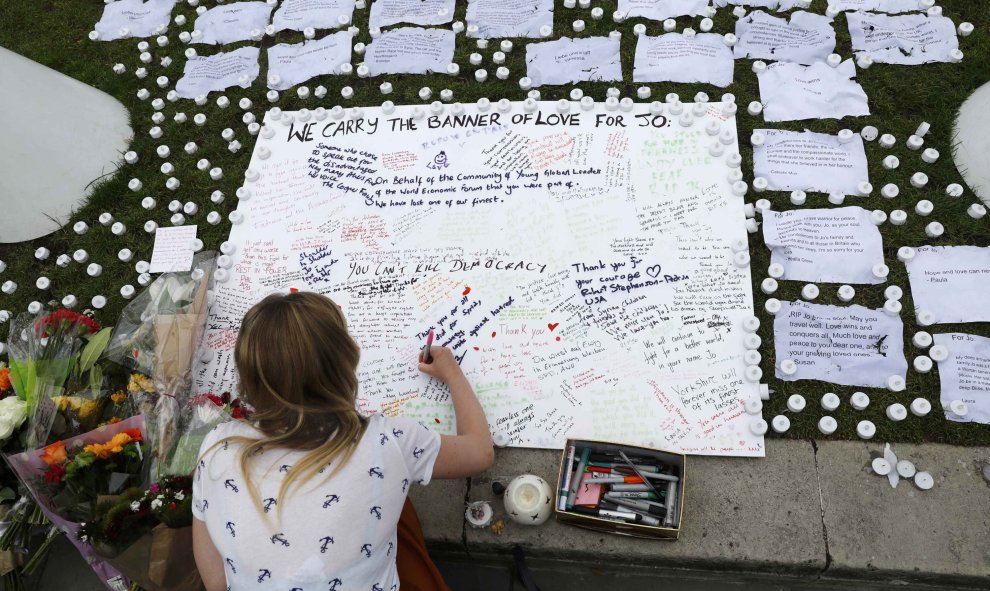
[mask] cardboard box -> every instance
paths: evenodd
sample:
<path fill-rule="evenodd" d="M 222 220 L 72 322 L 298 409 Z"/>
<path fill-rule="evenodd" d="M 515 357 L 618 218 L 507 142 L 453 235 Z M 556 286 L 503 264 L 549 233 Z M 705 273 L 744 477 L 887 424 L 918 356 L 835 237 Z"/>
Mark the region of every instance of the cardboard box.
<path fill-rule="evenodd" d="M 679 536 L 683 523 L 683 517 L 686 457 L 684 454 L 662 450 L 603 441 L 578 439 L 568 439 L 565 444 L 557 481 L 558 495 L 563 489 L 567 477 L 569 450 L 572 445 L 576 450 L 572 470 L 576 470 L 582 448 L 589 447 L 593 453 L 624 451 L 629 457 L 651 458 L 669 469 L 680 479 L 672 485 L 675 499 L 671 516 L 674 522 L 667 526 L 662 518 L 660 526 L 629 522 L 584 514 L 560 508 L 559 502 L 554 506 L 557 521 L 597 531 L 644 538 L 676 540 Z M 664 487 L 656 486 L 666 493 L 665 484 Z"/>

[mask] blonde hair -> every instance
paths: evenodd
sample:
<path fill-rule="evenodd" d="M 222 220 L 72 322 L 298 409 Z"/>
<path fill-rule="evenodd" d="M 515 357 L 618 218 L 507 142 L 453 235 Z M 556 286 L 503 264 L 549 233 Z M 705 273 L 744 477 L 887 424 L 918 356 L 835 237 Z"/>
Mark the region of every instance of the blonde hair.
<path fill-rule="evenodd" d="M 278 493 L 277 515 L 281 516 L 282 500 L 292 487 L 299 486 L 312 479 L 329 465 L 340 459 L 325 477 L 330 477 L 350 458 L 367 425 L 367 421 L 356 409 L 358 382 L 356 373 L 360 350 L 348 333 L 345 319 L 339 307 L 327 297 L 316 293 L 271 294 L 253 306 L 244 317 L 234 351 L 235 364 L 239 375 L 239 394 L 254 408 L 253 421 L 264 436 L 259 439 L 237 436 L 226 439 L 245 444 L 241 449 L 240 465 L 250 496 L 260 512 L 261 500 L 257 484 L 253 482 L 249 470 L 251 459 L 265 447 L 309 451 L 287 471 Z"/>

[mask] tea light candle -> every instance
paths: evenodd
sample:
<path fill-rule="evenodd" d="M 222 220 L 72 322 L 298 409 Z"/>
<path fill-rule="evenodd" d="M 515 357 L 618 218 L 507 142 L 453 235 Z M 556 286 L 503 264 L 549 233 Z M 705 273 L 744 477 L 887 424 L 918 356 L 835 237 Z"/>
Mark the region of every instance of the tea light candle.
<path fill-rule="evenodd" d="M 551 37 L 553 33 L 553 28 L 549 25 L 542 25 L 539 31 L 541 38 L 547 38 Z M 613 13 L 613 17 L 614 15 L 616 13 Z"/>
<path fill-rule="evenodd" d="M 883 148 L 888 149 L 894 146 L 896 142 L 896 137 L 890 134 L 884 134 L 880 136 L 878 141 L 879 145 Z"/>
<path fill-rule="evenodd" d="M 711 31 L 714 24 L 711 18 L 705 17 L 700 21 L 699 28 L 701 31 L 706 33 Z"/>
<path fill-rule="evenodd" d="M 210 168 L 209 174 L 212 180 L 217 181 L 223 179 L 223 173 L 222 168 L 218 167 Z"/>
<path fill-rule="evenodd" d="M 913 365 L 914 369 L 920 373 L 929 373 L 933 366 L 933 362 L 931 358 L 927 356 L 917 356 L 913 361 Z"/>
<path fill-rule="evenodd" d="M 790 196 L 790 200 L 792 204 L 797 205 L 801 205 L 805 204 L 807 197 L 805 192 L 800 190 L 796 190 L 791 192 Z"/>
<path fill-rule="evenodd" d="M 193 122 L 198 126 L 202 126 L 206 124 L 207 119 L 206 115 L 202 113 L 197 113 L 193 118 Z"/>
<path fill-rule="evenodd" d="M 957 198 L 963 195 L 964 191 L 963 186 L 957 183 L 952 183 L 946 187 L 945 191 L 948 196 L 953 198 Z"/>
<path fill-rule="evenodd" d="M 934 314 L 930 311 L 925 310 L 917 311 L 917 321 L 920 326 L 930 326 L 936 322 L 936 318 Z"/>
<path fill-rule="evenodd" d="M 111 227 L 111 231 L 115 236 L 120 236 L 126 233 L 126 227 L 123 223 L 119 222 L 115 222 Z"/>
<path fill-rule="evenodd" d="M 898 260 L 902 262 L 906 262 L 912 260 L 915 255 L 915 250 L 911 247 L 905 246 L 899 248 L 897 254 Z"/>
<path fill-rule="evenodd" d="M 975 29 L 974 25 L 969 22 L 961 22 L 957 28 L 958 34 L 963 37 L 966 37 L 972 34 Z"/>
<path fill-rule="evenodd" d="M 151 220 L 147 220 L 144 225 L 143 228 L 146 233 L 152 234 L 156 232 L 157 228 L 157 223 Z"/>
<path fill-rule="evenodd" d="M 501 52 L 506 53 L 511 53 L 513 49 L 513 44 L 511 40 L 505 39 L 500 42 L 500 48 Z"/>
<path fill-rule="evenodd" d="M 920 137 L 916 135 L 912 135 L 907 139 L 906 144 L 907 148 L 913 151 L 917 151 L 923 146 L 924 140 Z"/>
<path fill-rule="evenodd" d="M 750 423 L 750 430 L 754 435 L 758 436 L 762 436 L 767 432 L 768 428 L 766 421 L 761 418 L 755 418 Z"/>
<path fill-rule="evenodd" d="M 926 226 L 925 231 L 926 235 L 931 238 L 937 238 L 941 236 L 944 232 L 944 227 L 941 223 L 937 222 L 932 222 Z"/>
<path fill-rule="evenodd" d="M 923 216 L 927 216 L 931 214 L 934 210 L 934 206 L 932 202 L 928 200 L 921 200 L 915 205 L 915 210 L 917 214 Z"/>
<path fill-rule="evenodd" d="M 585 22 L 582 20 L 575 20 L 572 24 L 572 29 L 576 32 L 580 32 L 584 31 L 585 27 Z M 640 24 L 635 27 L 642 27 L 645 32 L 645 26 Z M 495 63 L 500 63 L 499 61 Z"/>
<path fill-rule="evenodd" d="M 488 48 L 488 40 L 486 39 L 477 39 L 476 42 L 476 47 L 479 49 L 484 49 Z"/>
<path fill-rule="evenodd" d="M 961 62 L 964 58 L 964 54 L 961 50 L 957 49 L 951 49 L 948 55 L 948 61 L 951 63 L 957 63 Z"/>
<path fill-rule="evenodd" d="M 85 222 L 81 221 L 74 224 L 73 229 L 76 234 L 81 235 L 85 234 L 89 228 Z"/>
<path fill-rule="evenodd" d="M 795 413 L 803 411 L 806 405 L 806 401 L 804 397 L 798 394 L 793 394 L 788 398 L 787 403 L 787 407 L 790 411 Z"/>
<path fill-rule="evenodd" d="M 848 302 L 852 300 L 855 296 L 855 290 L 852 286 L 848 285 L 843 285 L 838 288 L 837 292 L 837 296 L 841 302 Z"/>
<path fill-rule="evenodd" d="M 61 302 L 63 307 L 69 309 L 73 308 L 77 305 L 78 301 L 76 297 L 72 294 L 69 294 L 62 298 Z"/>
<path fill-rule="evenodd" d="M 933 148 L 926 148 L 922 153 L 922 160 L 926 163 L 935 163 L 938 159 L 940 155 L 938 151 Z"/>
<path fill-rule="evenodd" d="M 755 234 L 759 229 L 759 223 L 754 219 L 750 218 L 745 220 L 744 226 L 749 234 Z"/>
<path fill-rule="evenodd" d="M 138 282 L 140 286 L 145 287 L 149 285 L 152 281 L 151 275 L 147 273 L 143 273 L 138 276 Z"/>
<path fill-rule="evenodd" d="M 505 80 L 509 78 L 510 72 L 509 68 L 504 67 L 499 67 L 496 71 L 496 77 L 501 80 Z M 448 91 L 452 93 L 452 91 Z"/>
<path fill-rule="evenodd" d="M 883 308 L 884 312 L 890 316 L 898 316 L 901 312 L 902 308 L 902 304 L 897 300 L 891 300 L 889 299 L 885 301 Z"/>
<path fill-rule="evenodd" d="M 899 189 L 896 185 L 892 183 L 888 183 L 881 188 L 881 194 L 884 198 L 891 199 L 896 198 L 899 194 Z"/>
<path fill-rule="evenodd" d="M 112 70 L 114 73 L 119 75 L 125 73 L 126 71 L 126 67 L 121 63 L 117 63 L 113 66 Z"/>
<path fill-rule="evenodd" d="M 806 284 L 802 289 L 801 294 L 803 299 L 810 301 L 815 299 L 819 296 L 820 292 L 819 288 L 814 284 Z"/>
<path fill-rule="evenodd" d="M 861 411 L 867 408 L 870 403 L 870 399 L 868 395 L 861 391 L 857 391 L 852 394 L 850 398 L 850 404 L 856 411 Z"/>
<path fill-rule="evenodd" d="M 228 218 L 232 224 L 237 225 L 243 222 L 244 218 L 243 214 L 236 210 L 231 212 L 228 216 Z"/>
<path fill-rule="evenodd" d="M 97 277 L 101 275 L 103 270 L 102 266 L 96 263 L 92 263 L 87 266 L 87 274 L 92 277 Z"/>
<path fill-rule="evenodd" d="M 872 272 L 874 276 L 879 279 L 886 280 L 889 274 L 889 267 L 882 263 L 876 263 L 872 268 Z"/>
<path fill-rule="evenodd" d="M 885 413 L 888 418 L 892 421 L 898 422 L 904 420 L 907 416 L 907 410 L 903 404 L 895 403 L 887 406 Z"/>
<path fill-rule="evenodd" d="M 768 277 L 763 280 L 761 284 L 761 291 L 766 294 L 772 294 L 776 292 L 778 288 L 778 283 L 775 278 Z"/>
<path fill-rule="evenodd" d="M 915 346 L 919 348 L 927 348 L 931 346 L 933 342 L 933 338 L 931 334 L 927 332 L 923 331 L 919 331 L 913 335 L 912 341 Z"/>
<path fill-rule="evenodd" d="M 788 431 L 790 426 L 790 421 L 787 416 L 781 415 L 776 415 L 772 420 L 771 424 L 774 431 L 779 434 L 784 433 Z"/>
<path fill-rule="evenodd" d="M 968 413 L 968 406 L 964 401 L 956 399 L 952 401 L 945 406 L 944 410 L 947 410 L 950 415 L 951 416 L 958 419 L 965 417 Z"/>
<path fill-rule="evenodd" d="M 940 345 L 934 345 L 929 351 L 929 357 L 934 361 L 940 363 L 948 358 L 949 352 L 946 346 Z"/>
<path fill-rule="evenodd" d="M 763 177 L 754 177 L 752 184 L 754 191 L 759 192 L 765 192 L 768 188 L 768 180 Z"/>
<path fill-rule="evenodd" d="M 37 260 L 42 261 L 47 260 L 51 253 L 49 249 L 45 247 L 40 247 L 35 250 L 34 256 Z M 0 261 L 0 272 L 6 269 L 6 264 Z"/>
<path fill-rule="evenodd" d="M 967 210 L 967 214 L 974 219 L 981 219 L 985 216 L 987 212 L 986 208 L 982 204 L 974 203 Z"/>
<path fill-rule="evenodd" d="M 895 285 L 891 285 L 886 288 L 884 292 L 886 298 L 890 300 L 900 300 L 903 295 L 903 291 L 900 287 Z"/>
<path fill-rule="evenodd" d="M 912 175 L 910 181 L 912 186 L 916 188 L 921 188 L 928 184 L 928 177 L 925 173 L 921 172 L 917 172 Z"/>
<path fill-rule="evenodd" d="M 819 420 L 818 424 L 818 428 L 821 433 L 825 435 L 830 435 L 834 433 L 837 429 L 837 421 L 833 417 L 829 416 L 824 416 Z"/>
<path fill-rule="evenodd" d="M 737 36 L 732 33 L 726 33 L 723 37 L 723 44 L 729 47 L 733 47 L 738 41 Z"/>
<path fill-rule="evenodd" d="M 8 280 L 3 283 L 0 287 L 0 291 L 8 295 L 10 295 L 16 292 L 18 286 L 14 281 Z"/>
<path fill-rule="evenodd" d="M 841 401 L 837 395 L 833 393 L 827 393 L 822 396 L 821 402 L 821 406 L 826 412 L 831 412 L 837 409 L 840 405 Z"/>
<path fill-rule="evenodd" d="M 857 184 L 857 192 L 862 196 L 867 196 L 871 194 L 873 190 L 872 184 L 866 181 L 863 181 Z"/>
<path fill-rule="evenodd" d="M 142 199 L 141 204 L 144 209 L 149 210 L 154 208 L 157 202 L 151 197 L 146 197 Z"/>
<path fill-rule="evenodd" d="M 886 385 L 888 389 L 893 392 L 899 392 L 903 391 L 906 387 L 905 379 L 903 377 L 896 375 L 890 375 L 886 381 Z"/>
<path fill-rule="evenodd" d="M 222 217 L 219 213 L 215 211 L 210 211 L 205 220 L 211 225 L 216 225 L 220 223 L 222 219 Z"/>
<path fill-rule="evenodd" d="M 279 99 L 279 95 L 278 91 L 273 90 L 269 90 L 266 94 L 266 99 L 271 103 L 276 103 Z"/>
<path fill-rule="evenodd" d="M 141 67 L 135 70 L 135 75 L 137 78 L 142 79 L 146 78 L 148 73 L 146 68 Z"/>
<path fill-rule="evenodd" d="M 767 70 L 767 64 L 760 60 L 756 60 L 752 65 L 752 71 L 758 75 Z"/>
<path fill-rule="evenodd" d="M 931 410 L 932 406 L 930 402 L 926 399 L 920 397 L 913 400 L 910 406 L 910 410 L 912 414 L 918 417 L 922 417 L 927 416 Z"/>
<path fill-rule="evenodd" d="M 511 101 L 505 98 L 499 100 L 496 104 L 498 110 L 503 113 L 507 113 L 511 111 L 512 106 Z"/>
<path fill-rule="evenodd" d="M 72 260 L 67 254 L 61 254 L 56 259 L 56 265 L 62 268 L 68 267 Z M 6 267 L 1 260 L 0 263 L 0 272 Z"/>
<path fill-rule="evenodd" d="M 762 340 L 756 333 L 750 332 L 745 335 L 743 341 L 744 347 L 748 350 L 756 350 L 760 347 Z"/>
<path fill-rule="evenodd" d="M 869 440 L 873 438 L 876 432 L 876 427 L 870 420 L 862 420 L 857 425 L 857 435 L 864 440 Z M 876 464 L 878 460 L 887 465 L 887 473 L 889 473 L 889 464 L 882 458 L 876 458 L 874 461 L 874 472 L 877 468 Z"/>
<path fill-rule="evenodd" d="M 751 135 L 750 141 L 751 145 L 755 146 L 759 146 L 765 144 L 766 135 L 758 131 L 754 131 Z M 792 201 L 795 194 L 792 191 Z M 713 121 L 714 124 L 718 122 Z"/>
<path fill-rule="evenodd" d="M 129 249 L 125 248 L 118 251 L 118 259 L 122 262 L 130 262 L 133 257 L 133 252 Z"/>
<path fill-rule="evenodd" d="M 766 312 L 771 315 L 776 315 L 781 309 L 782 305 L 780 301 L 775 298 L 770 298 L 766 300 L 764 307 Z"/>
<path fill-rule="evenodd" d="M 841 193 L 833 192 L 829 193 L 827 198 L 830 203 L 836 205 L 842 205 L 845 199 L 845 195 Z"/>
<path fill-rule="evenodd" d="M 797 366 L 794 361 L 789 359 L 785 359 L 780 362 L 779 368 L 781 373 L 785 376 L 792 376 L 796 374 L 797 370 Z"/>

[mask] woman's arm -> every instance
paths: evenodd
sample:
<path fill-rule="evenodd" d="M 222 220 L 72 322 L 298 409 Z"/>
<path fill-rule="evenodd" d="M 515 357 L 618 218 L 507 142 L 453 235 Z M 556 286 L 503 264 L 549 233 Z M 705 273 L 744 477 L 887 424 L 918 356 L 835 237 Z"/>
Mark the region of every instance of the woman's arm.
<path fill-rule="evenodd" d="M 210 537 L 205 523 L 199 519 L 193 518 L 193 547 L 195 560 L 203 582 L 207 591 L 225 591 L 227 587 L 222 557 L 217 550 Z"/>
<path fill-rule="evenodd" d="M 473 389 L 457 363 L 450 349 L 445 347 L 431 347 L 432 362 L 428 364 L 420 363 L 419 370 L 445 382 L 450 390 L 455 412 L 457 428 L 457 435 L 442 435 L 440 448 L 432 473 L 433 478 L 449 479 L 460 478 L 475 475 L 489 468 L 494 460 L 494 452 L 488 422 L 483 409 L 475 395 Z"/>

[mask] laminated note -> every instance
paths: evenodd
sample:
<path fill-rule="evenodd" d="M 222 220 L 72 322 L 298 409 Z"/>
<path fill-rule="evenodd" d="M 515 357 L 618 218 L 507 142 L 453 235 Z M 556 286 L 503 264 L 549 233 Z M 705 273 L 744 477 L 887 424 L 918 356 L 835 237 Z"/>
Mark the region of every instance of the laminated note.
<path fill-rule="evenodd" d="M 478 25 L 478 33 L 470 35 L 485 39 L 511 37 L 540 38 L 540 28 L 544 26 L 553 26 L 553 0 L 469 0 L 466 15 L 467 25 Z"/>
<path fill-rule="evenodd" d="M 840 385 L 885 388 L 889 376 L 906 377 L 907 363 L 903 350 L 903 323 L 900 317 L 887 314 L 881 309 L 869 309 L 860 305 L 844 306 L 817 305 L 801 301 L 782 301 L 781 309 L 774 318 L 775 376 L 783 381 L 818 380 Z M 780 363 L 785 360 L 794 360 L 798 372 L 789 376 L 781 372 Z"/>
<path fill-rule="evenodd" d="M 415 27 L 405 27 L 385 31 L 368 45 L 365 54 L 365 63 L 371 76 L 406 73 L 415 74 L 438 73 L 446 73 L 446 67 L 453 61 L 455 44 L 455 32 L 445 29 L 427 29 Z"/>
<path fill-rule="evenodd" d="M 370 8 L 369 28 L 381 28 L 400 23 L 409 23 L 419 25 L 435 25 L 447 23 L 452 21 L 455 7 L 455 0 L 374 0 Z"/>
<path fill-rule="evenodd" d="M 250 39 L 252 30 L 264 30 L 268 24 L 273 7 L 264 2 L 254 1 L 252 2 L 236 2 L 220 5 L 208 10 L 196 18 L 195 29 L 201 31 L 202 37 L 193 43 L 216 44 L 226 44 Z"/>
<path fill-rule="evenodd" d="M 200 95 L 205 95 L 212 91 L 221 91 L 236 85 L 246 88 L 259 76 L 259 65 L 258 61 L 260 50 L 256 47 L 248 46 L 224 53 L 219 53 L 209 56 L 195 56 L 187 60 L 182 76 L 176 83 L 176 92 L 180 98 L 194 98 Z"/>
<path fill-rule="evenodd" d="M 274 14 L 272 23 L 276 31 L 289 30 L 301 31 L 309 27 L 316 29 L 338 28 L 342 25 L 338 17 L 346 16 L 349 23 L 351 21 L 354 8 L 354 0 L 284 0 Z"/>
<path fill-rule="evenodd" d="M 933 334 L 934 344 L 946 347 L 949 352 L 947 359 L 937 364 L 940 383 L 940 401 L 943 407 L 956 400 L 961 400 L 968 405 L 968 414 L 960 418 L 947 411 L 945 413 L 946 418 L 958 422 L 971 422 L 990 424 L 990 338 L 962 333 Z"/>
<path fill-rule="evenodd" d="M 770 63 L 766 69 L 758 74 L 759 87 L 764 119 L 769 122 L 832 118 L 839 119 L 849 116 L 864 116 L 870 114 L 867 96 L 860 84 L 853 79 L 856 75 L 856 67 L 850 58 L 834 68 L 821 61 L 808 66 L 787 62 Z"/>
<path fill-rule="evenodd" d="M 931 312 L 937 324 L 949 323 L 990 322 L 990 306 L 985 304 L 990 293 L 990 247 L 964 246 L 923 246 L 916 249 L 915 257 L 905 264 L 908 272 L 913 300 L 916 310 Z"/>
<path fill-rule="evenodd" d="M 735 35 L 739 38 L 734 48 L 734 55 L 737 59 L 742 58 L 794 62 L 807 65 L 819 61 L 823 61 L 834 51 L 836 41 L 831 19 L 825 16 L 802 11 L 792 13 L 790 20 L 771 16 L 762 11 L 755 11 L 736 21 Z"/>
<path fill-rule="evenodd" d="M 591 81 L 622 81 L 620 55 L 620 40 L 607 37 L 595 37 L 576 39 L 564 37 L 553 41 L 527 44 L 526 49 L 527 74 L 531 79 L 534 86 L 567 84 Z"/>
<path fill-rule="evenodd" d="M 860 207 L 843 207 L 831 209 L 799 209 L 780 212 L 766 210 L 763 214 L 763 231 L 765 243 L 771 249 L 771 264 L 780 263 L 785 269 L 784 278 L 788 280 L 822 283 L 879 284 L 885 281 L 874 276 L 872 269 L 874 265 L 884 263 L 881 234 L 878 227 L 871 221 L 871 212 Z"/>
<path fill-rule="evenodd" d="M 297 44 L 277 44 L 268 49 L 269 78 L 268 87 L 277 90 L 284 90 L 317 76 L 341 73 L 341 64 L 350 63 L 352 35 L 350 31 L 341 31 L 322 38 Z M 272 74 L 279 77 L 277 83 L 272 84 Z"/>
<path fill-rule="evenodd" d="M 811 192 L 857 194 L 857 186 L 860 182 L 869 180 L 867 161 L 862 138 L 856 133 L 850 142 L 844 144 L 839 141 L 838 136 L 807 131 L 801 132 L 765 129 L 756 129 L 766 136 L 765 143 L 753 148 L 754 176 L 767 178 L 769 190 L 789 191 L 800 190 Z"/>
<path fill-rule="evenodd" d="M 634 64 L 633 82 L 650 82 L 709 83 L 719 87 L 725 87 L 732 83 L 734 66 L 732 51 L 724 44 L 722 36 L 714 33 L 699 33 L 689 38 L 680 33 L 669 33 L 656 37 L 640 36 L 637 41 Z"/>
<path fill-rule="evenodd" d="M 955 25 L 949 18 L 943 16 L 935 17 L 919 14 L 892 16 L 860 12 L 846 13 L 853 49 L 857 55 L 868 55 L 877 63 L 913 65 L 935 62 L 948 62 L 950 52 L 959 48 Z"/>

